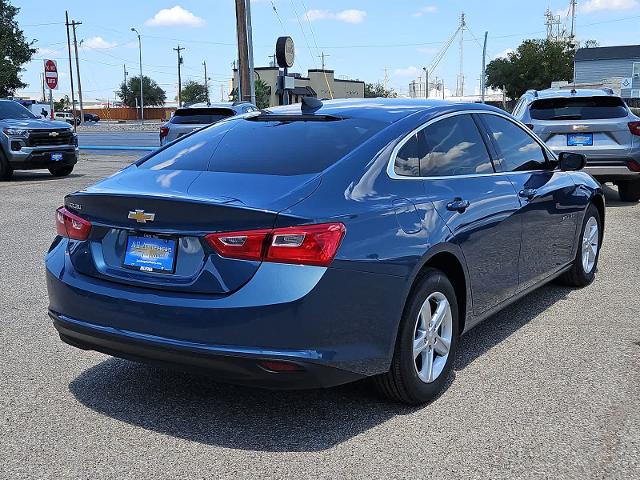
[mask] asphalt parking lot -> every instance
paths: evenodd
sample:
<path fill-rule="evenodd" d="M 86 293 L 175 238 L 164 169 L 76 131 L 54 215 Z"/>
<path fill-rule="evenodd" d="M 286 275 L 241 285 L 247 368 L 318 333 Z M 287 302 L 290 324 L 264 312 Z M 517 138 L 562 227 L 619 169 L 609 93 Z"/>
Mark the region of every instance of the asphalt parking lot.
<path fill-rule="evenodd" d="M 275 392 L 217 384 L 209 379 L 157 369 L 72 348 L 60 342 L 46 313 L 47 304 L 43 257 L 55 233 L 53 215 L 63 196 L 119 169 L 136 157 L 84 156 L 70 178 L 53 178 L 46 172 L 17 172 L 13 181 L 0 184 L 0 306 L 0 478 L 285 478 L 640 478 L 640 206 L 618 202 L 616 191 L 607 188 L 607 226 L 597 279 L 590 287 L 577 291 L 553 285 L 543 287 L 471 331 L 461 342 L 454 380 L 447 391 L 428 407 L 410 408 L 381 401 L 364 382 L 323 391 Z"/>

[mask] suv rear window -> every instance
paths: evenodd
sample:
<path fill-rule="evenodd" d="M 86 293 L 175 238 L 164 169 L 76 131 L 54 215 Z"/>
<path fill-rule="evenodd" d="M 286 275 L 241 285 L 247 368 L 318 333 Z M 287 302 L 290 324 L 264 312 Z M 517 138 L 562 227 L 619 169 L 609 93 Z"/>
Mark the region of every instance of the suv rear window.
<path fill-rule="evenodd" d="M 267 114 L 247 119 L 243 118 L 217 124 L 188 136 L 167 147 L 140 164 L 140 168 L 178 170 L 205 170 L 221 172 L 263 174 L 289 176 L 321 172 L 345 156 L 385 127 L 386 123 L 368 119 L 318 117 L 314 119 L 300 116 L 279 116 L 271 119 Z"/>
<path fill-rule="evenodd" d="M 552 98 L 536 100 L 531 105 L 530 110 L 531 118 L 539 120 L 582 120 L 619 118 L 626 117 L 628 113 L 626 106 L 620 97 L 606 96 L 594 96 L 588 97 Z"/>
<path fill-rule="evenodd" d="M 176 110 L 169 123 L 176 124 L 211 124 L 234 115 L 234 110 L 223 108 L 187 108 Z"/>

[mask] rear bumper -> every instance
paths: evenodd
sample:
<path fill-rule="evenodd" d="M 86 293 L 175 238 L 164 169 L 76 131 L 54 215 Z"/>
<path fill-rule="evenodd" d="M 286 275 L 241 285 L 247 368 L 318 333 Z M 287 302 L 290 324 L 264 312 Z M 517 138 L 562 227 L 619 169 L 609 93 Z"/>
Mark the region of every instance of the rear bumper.
<path fill-rule="evenodd" d="M 301 389 L 329 387 L 360 380 L 363 376 L 347 371 L 312 363 L 304 357 L 294 358 L 287 352 L 272 352 L 224 349 L 160 338 L 151 338 L 138 334 L 106 327 L 99 327 L 49 311 L 49 315 L 62 341 L 77 348 L 97 351 L 117 357 L 149 364 L 208 375 L 219 381 L 262 388 L 285 389 Z M 275 372 L 262 367 L 258 362 L 266 360 L 284 360 L 299 367 L 301 371 L 289 372 Z"/>
<path fill-rule="evenodd" d="M 90 348 L 117 356 L 211 371 L 217 378 L 234 383 L 243 383 L 251 372 L 256 373 L 257 360 L 274 359 L 302 364 L 310 375 L 291 377 L 295 380 L 289 388 L 304 388 L 335 385 L 384 372 L 389 368 L 406 288 L 406 280 L 402 277 L 343 269 L 264 263 L 249 282 L 234 293 L 223 295 L 198 294 L 137 287 L 83 275 L 76 271 L 67 252 L 68 240 L 57 240 L 46 258 L 49 305 L 56 327 L 65 341 L 81 348 Z M 284 388 L 271 374 L 264 376 L 260 370 L 260 385 Z M 251 371 L 237 370 L 236 366 L 226 367 L 240 364 Z M 247 358 L 252 362 L 248 367 L 244 363 Z"/>

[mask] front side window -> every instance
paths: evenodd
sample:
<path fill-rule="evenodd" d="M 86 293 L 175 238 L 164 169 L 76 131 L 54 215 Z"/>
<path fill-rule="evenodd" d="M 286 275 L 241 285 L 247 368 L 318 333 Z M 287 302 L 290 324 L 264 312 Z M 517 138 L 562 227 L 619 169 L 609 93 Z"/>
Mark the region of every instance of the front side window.
<path fill-rule="evenodd" d="M 466 115 L 458 115 L 435 122 L 413 135 L 410 139 L 399 151 L 395 163 L 395 170 L 398 175 L 430 177 L 468 175 L 493 173 L 494 169 L 486 147 L 472 117 Z"/>
<path fill-rule="evenodd" d="M 490 115 L 484 114 L 482 117 L 490 134 L 493 138 L 500 154 L 500 162 L 504 171 L 519 171 L 538 170 L 546 168 L 547 162 L 543 149 L 531 135 L 514 123 L 504 118 L 494 115 Z"/>

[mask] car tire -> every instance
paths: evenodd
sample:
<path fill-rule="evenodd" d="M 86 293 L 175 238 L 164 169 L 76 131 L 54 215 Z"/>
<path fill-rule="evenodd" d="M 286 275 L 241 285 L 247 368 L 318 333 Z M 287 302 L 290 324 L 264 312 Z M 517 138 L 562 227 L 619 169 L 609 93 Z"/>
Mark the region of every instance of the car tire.
<path fill-rule="evenodd" d="M 634 181 L 626 181 L 618 183 L 618 188 L 620 199 L 625 202 L 636 202 L 640 201 L 640 180 L 636 180 Z"/>
<path fill-rule="evenodd" d="M 592 203 L 586 210 L 583 221 L 576 256 L 570 269 L 559 278 L 560 283 L 570 286 L 581 288 L 586 286 L 593 282 L 597 269 L 597 265 L 603 236 L 602 221 L 599 211 Z M 594 234 L 593 228 L 594 224 L 596 229 Z M 589 255 L 587 259 L 585 261 L 585 255 Z M 592 251 L 592 255 L 588 252 Z"/>
<path fill-rule="evenodd" d="M 374 384 L 380 393 L 392 401 L 413 405 L 420 405 L 433 400 L 443 391 L 449 380 L 453 367 L 459 333 L 459 319 L 458 304 L 454 288 L 444 273 L 438 270 L 429 268 L 420 280 L 408 301 L 400 323 L 393 357 L 389 371 L 373 378 Z M 440 326 L 436 325 L 439 308 L 443 309 Z"/>
<path fill-rule="evenodd" d="M 51 174 L 55 177 L 62 177 L 67 176 L 73 171 L 74 167 L 73 165 L 69 166 L 57 167 L 52 167 L 48 169 Z"/>
<path fill-rule="evenodd" d="M 0 181 L 5 181 L 10 180 L 13 174 L 13 169 L 1 149 L 0 152 Z"/>

